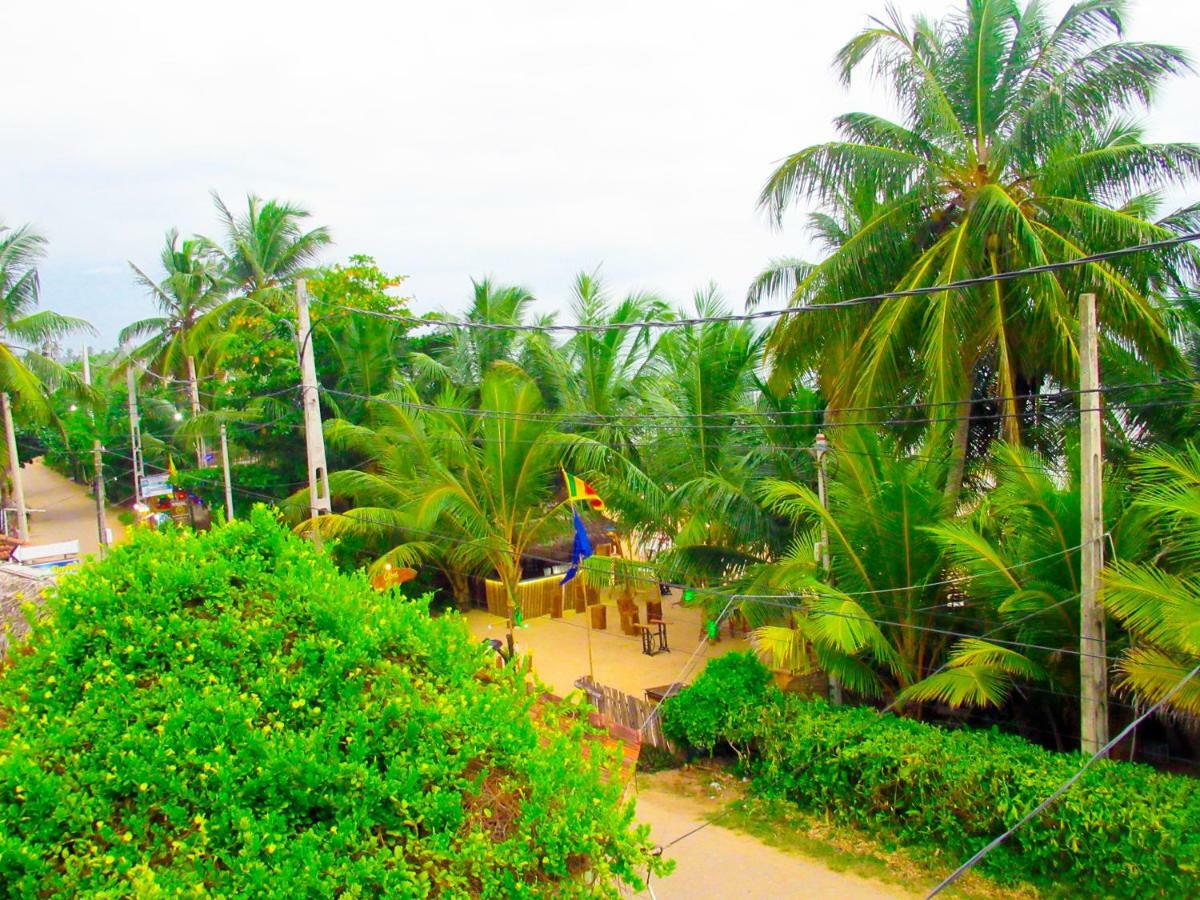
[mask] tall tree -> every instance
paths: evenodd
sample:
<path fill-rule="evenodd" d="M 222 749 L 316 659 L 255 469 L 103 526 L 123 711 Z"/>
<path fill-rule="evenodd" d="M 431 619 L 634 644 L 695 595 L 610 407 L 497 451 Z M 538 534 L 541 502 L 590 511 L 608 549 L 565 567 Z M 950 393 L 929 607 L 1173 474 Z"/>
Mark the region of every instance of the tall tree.
<path fill-rule="evenodd" d="M 85 321 L 46 310 L 39 311 L 40 285 L 38 266 L 45 253 L 46 239 L 26 224 L 15 229 L 0 225 L 0 389 L 10 393 L 22 414 L 41 422 L 49 422 L 55 415 L 46 394 L 48 386 L 65 385 L 79 393 L 82 387 L 78 379 L 51 357 L 54 341 L 75 331 L 92 329 Z"/>
<path fill-rule="evenodd" d="M 835 246 L 818 264 L 785 261 L 772 267 L 756 290 L 790 288 L 792 305 L 822 305 L 862 294 L 931 286 L 1008 270 L 1059 262 L 1177 235 L 1200 224 L 1196 206 L 1159 217 L 1157 192 L 1200 176 L 1200 149 L 1188 144 L 1148 143 L 1127 115 L 1150 102 L 1161 81 L 1188 68 L 1183 52 L 1168 46 L 1122 40 L 1123 0 L 1081 0 L 1054 23 L 1041 0 L 965 0 L 960 11 L 937 22 L 918 17 L 910 25 L 893 9 L 849 42 L 837 55 L 837 67 L 845 83 L 866 63 L 884 81 L 902 115 L 899 121 L 861 112 L 837 118 L 838 140 L 801 150 L 784 160 L 765 185 L 759 202 L 778 220 L 796 200 L 816 200 L 828 216 L 816 223 Z M 934 447 L 950 442 L 956 462 L 947 478 L 950 493 L 957 491 L 967 444 L 971 402 L 993 398 L 1007 441 L 1018 443 L 1025 406 L 1017 397 L 1076 381 L 1077 296 L 1085 289 L 1098 291 L 1106 351 L 1115 364 L 1129 352 L 1165 371 L 1184 370 L 1166 310 L 1174 293 L 1197 275 L 1197 252 L 1177 247 L 1015 280 L 786 319 L 773 331 L 769 347 L 777 378 L 788 382 L 802 372 L 819 372 L 832 408 L 918 400 L 945 405 L 928 437 Z M 822 355 L 832 352 L 839 366 L 822 366 Z"/>
<path fill-rule="evenodd" d="M 316 261 L 321 251 L 333 241 L 327 227 L 321 226 L 305 231 L 305 223 L 311 214 L 300 205 L 272 199 L 264 201 L 254 194 L 247 195 L 245 214 L 235 215 L 215 192 L 212 196 L 225 232 L 220 240 L 202 238 L 205 244 L 223 259 L 226 275 L 235 293 L 263 300 L 265 294 L 282 288 Z"/>
<path fill-rule="evenodd" d="M 128 351 L 127 364 L 144 366 L 146 372 L 159 378 L 177 378 L 187 386 L 187 397 L 194 416 L 199 414 L 201 407 L 196 360 L 207 348 L 205 335 L 211 339 L 216 330 L 218 313 L 228 301 L 227 291 L 229 287 L 220 260 L 203 239 L 180 240 L 177 229 L 169 229 L 159 258 L 164 275 L 158 282 L 131 261 L 137 282 L 149 292 L 159 309 L 160 315 L 136 321 L 122 330 L 118 338 L 122 344 L 137 344 Z M 196 444 L 198 458 L 202 453 L 202 442 Z"/>

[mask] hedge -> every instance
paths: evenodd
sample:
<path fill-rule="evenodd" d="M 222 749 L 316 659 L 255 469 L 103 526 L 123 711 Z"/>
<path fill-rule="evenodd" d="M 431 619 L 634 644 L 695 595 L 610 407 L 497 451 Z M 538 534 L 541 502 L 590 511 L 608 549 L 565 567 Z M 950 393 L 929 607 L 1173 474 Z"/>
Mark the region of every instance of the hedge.
<path fill-rule="evenodd" d="M 619 880 L 639 885 L 638 872 L 663 871 L 617 782 L 605 775 L 613 755 L 585 739 L 591 727 L 573 706 L 544 705 L 535 715 L 520 667 L 497 671 L 457 616 L 431 619 L 422 603 L 370 590 L 363 577 L 340 574 L 329 560 L 284 530 L 260 507 L 250 518 L 202 535 L 140 532 L 104 560 L 63 579 L 49 603 L 49 614 L 14 651 L 0 675 L 0 889 L 12 896 L 139 895 L 175 894 L 335 896 L 616 896 Z"/>
<path fill-rule="evenodd" d="M 1056 753 L 999 731 L 949 730 L 860 707 L 832 707 L 824 702 L 784 694 L 773 687 L 735 708 L 726 701 L 723 719 L 729 738 L 742 747 L 755 790 L 928 852 L 948 867 L 956 866 L 1014 823 L 1080 768 L 1082 755 Z M 1070 791 L 983 860 L 979 868 L 1001 882 L 1057 883 L 1085 895 L 1196 896 L 1200 893 L 1200 784 L 1190 777 L 1161 773 L 1145 765 L 1104 760 L 1094 765 Z M 687 722 L 697 717 L 690 705 L 727 693 L 721 683 L 705 683 L 714 665 L 663 708 L 666 733 L 683 739 Z M 724 681 L 719 669 L 711 681 Z"/>

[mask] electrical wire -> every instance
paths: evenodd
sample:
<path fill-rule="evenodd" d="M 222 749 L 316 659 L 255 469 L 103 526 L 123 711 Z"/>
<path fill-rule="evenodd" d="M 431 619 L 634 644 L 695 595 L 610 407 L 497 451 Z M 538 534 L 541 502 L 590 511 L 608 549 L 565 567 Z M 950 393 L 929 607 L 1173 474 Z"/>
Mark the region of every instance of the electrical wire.
<path fill-rule="evenodd" d="M 682 420 L 687 422 L 709 419 L 777 419 L 792 416 L 821 416 L 863 412 L 875 412 L 900 409 L 904 410 L 945 407 L 960 407 L 984 403 L 1008 403 L 1031 400 L 1040 402 L 1067 399 L 1093 394 L 1107 395 L 1112 392 L 1178 386 L 1192 386 L 1200 384 L 1200 376 L 1194 376 L 1143 382 L 1108 384 L 1092 389 L 1064 389 L 1047 393 L 1034 392 L 1004 396 L 971 398 L 967 400 L 898 402 L 889 404 L 845 406 L 803 410 L 739 410 L 724 412 L 671 413 L 642 410 L 630 414 L 556 411 L 534 412 L 514 414 L 530 420 L 540 419 L 559 421 L 564 418 L 585 421 L 589 424 L 625 423 L 631 420 Z M 318 387 L 326 393 L 360 400 L 389 403 L 393 405 L 461 412 L 476 409 L 423 404 L 404 400 L 389 400 L 386 396 L 361 394 L 329 388 Z"/>
<path fill-rule="evenodd" d="M 486 420 L 572 425 L 593 425 L 628 424 L 630 429 L 651 428 L 659 432 L 730 431 L 760 429 L 765 431 L 807 429 L 815 431 L 829 431 L 837 429 L 856 429 L 871 426 L 884 426 L 888 427 L 939 424 L 952 424 L 964 421 L 975 423 L 1028 418 L 1037 414 L 1033 411 L 981 413 L 956 416 L 875 419 L 868 420 L 812 422 L 766 422 L 744 423 L 732 422 L 663 424 L 651 421 L 652 417 L 633 414 L 623 422 L 619 420 L 592 420 L 585 414 L 557 413 L 527 413 L 466 407 L 454 407 L 408 400 L 391 400 L 321 387 L 323 393 L 414 410 L 453 415 L 461 415 Z M 1166 400 L 1109 404 L 1118 408 L 1129 410 L 1162 407 L 1200 407 L 1200 398 L 1178 398 Z M 970 405 L 978 401 L 964 401 L 959 405 Z M 730 413 L 727 418 L 736 419 L 738 414 Z"/>
<path fill-rule="evenodd" d="M 1096 761 L 1105 756 L 1140 724 L 1161 708 L 1200 672 L 1199 664 L 1183 677 L 1155 703 L 1085 761 L 1079 769 L 1040 803 L 1007 830 L 978 851 L 935 887 L 927 896 L 927 900 L 936 896 L 957 880 L 1026 824 L 1050 806 L 1076 783 Z"/>
<path fill-rule="evenodd" d="M 955 281 L 940 285 L 877 293 L 831 303 L 715 316 L 700 316 L 687 318 L 588 324 L 544 324 L 498 323 L 446 318 L 437 320 L 344 306 L 335 308 L 351 313 L 371 316 L 419 326 L 438 325 L 449 328 L 501 331 L 536 332 L 602 333 L 616 330 L 669 329 L 728 322 L 738 323 L 777 318 L 805 313 L 841 309 L 891 300 L 940 294 L 1040 274 L 1044 274 L 1104 262 L 1137 253 L 1168 248 L 1200 240 L 1200 232 L 1192 232 L 1161 240 L 1124 247 L 1063 261 Z"/>

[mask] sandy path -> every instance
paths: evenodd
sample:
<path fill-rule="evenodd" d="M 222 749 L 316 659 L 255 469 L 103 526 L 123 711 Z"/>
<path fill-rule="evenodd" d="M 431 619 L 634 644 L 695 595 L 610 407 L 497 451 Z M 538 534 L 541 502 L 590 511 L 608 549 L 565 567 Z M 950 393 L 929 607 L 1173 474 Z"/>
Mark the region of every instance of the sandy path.
<path fill-rule="evenodd" d="M 657 900 L 680 898 L 841 898 L 915 897 L 899 887 L 850 874 L 833 871 L 818 861 L 771 847 L 751 836 L 712 823 L 689 835 L 692 830 L 706 823 L 704 803 L 661 787 L 643 777 L 637 800 L 637 820 L 651 825 L 652 839 L 663 845 L 683 837 L 664 853 L 676 862 L 675 872 L 663 879 L 652 879 L 651 887 Z M 651 897 L 647 891 L 638 897 Z"/>
<path fill-rule="evenodd" d="M 22 472 L 26 506 L 32 510 L 46 510 L 30 513 L 30 543 L 44 544 L 78 539 L 82 555 L 96 554 L 100 548 L 94 501 L 85 486 L 76 483 L 45 466 L 40 458 L 23 467 Z M 116 542 L 124 536 L 124 527 L 117 519 L 115 511 L 110 508 L 107 512 L 108 525 Z"/>

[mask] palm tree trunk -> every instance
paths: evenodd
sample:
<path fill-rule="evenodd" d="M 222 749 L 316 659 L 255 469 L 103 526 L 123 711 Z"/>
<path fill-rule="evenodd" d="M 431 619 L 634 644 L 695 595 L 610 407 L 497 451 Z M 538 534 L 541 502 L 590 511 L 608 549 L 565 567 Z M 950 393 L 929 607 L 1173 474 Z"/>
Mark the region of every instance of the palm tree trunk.
<path fill-rule="evenodd" d="M 950 463 L 945 489 L 945 495 L 951 504 L 955 504 L 961 489 L 964 477 L 970 425 L 970 401 L 966 400 L 962 403 L 958 413 L 952 440 Z"/>
<path fill-rule="evenodd" d="M 187 355 L 187 370 L 189 397 L 193 419 L 199 416 L 201 411 L 195 363 L 193 355 Z M 207 464 L 207 449 L 203 437 L 197 437 L 196 447 L 197 468 L 205 468 Z"/>

